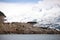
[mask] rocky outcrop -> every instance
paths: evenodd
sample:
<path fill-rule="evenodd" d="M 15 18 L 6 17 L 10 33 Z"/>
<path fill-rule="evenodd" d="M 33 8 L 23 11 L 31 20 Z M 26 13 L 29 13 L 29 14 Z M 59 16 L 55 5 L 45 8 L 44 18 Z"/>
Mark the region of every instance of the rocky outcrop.
<path fill-rule="evenodd" d="M 5 19 L 4 18 L 6 17 L 4 13 L 0 11 L 0 23 L 5 23 L 3 22 L 7 20 Z"/>
<path fill-rule="evenodd" d="M 19 23 L 13 22 L 15 23 L 6 23 L 0 24 L 0 34 L 60 34 L 60 31 L 59 31 L 52 29 L 44 29 L 40 27 L 35 27 L 30 24 L 26 23 Z"/>

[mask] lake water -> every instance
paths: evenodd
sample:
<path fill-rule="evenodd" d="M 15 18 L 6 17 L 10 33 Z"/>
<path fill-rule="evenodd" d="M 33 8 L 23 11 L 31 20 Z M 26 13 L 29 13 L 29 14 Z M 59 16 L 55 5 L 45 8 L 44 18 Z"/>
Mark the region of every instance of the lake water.
<path fill-rule="evenodd" d="M 24 34 L 8 34 L 6 35 L 0 35 L 0 40 L 60 40 L 60 35 L 58 34 L 29 34 L 31 35 L 27 34 L 22 35 Z"/>

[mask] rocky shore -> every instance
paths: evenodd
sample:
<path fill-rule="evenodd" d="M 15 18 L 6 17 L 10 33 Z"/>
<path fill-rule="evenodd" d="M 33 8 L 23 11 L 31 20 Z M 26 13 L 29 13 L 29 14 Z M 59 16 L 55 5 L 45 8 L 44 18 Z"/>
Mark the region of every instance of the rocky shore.
<path fill-rule="evenodd" d="M 39 27 L 34 27 L 34 26 L 28 23 L 23 23 L 13 22 L 11 23 L 0 23 L 0 34 L 60 34 L 60 31 L 58 31 L 54 29 L 46 28 L 48 29 Z"/>

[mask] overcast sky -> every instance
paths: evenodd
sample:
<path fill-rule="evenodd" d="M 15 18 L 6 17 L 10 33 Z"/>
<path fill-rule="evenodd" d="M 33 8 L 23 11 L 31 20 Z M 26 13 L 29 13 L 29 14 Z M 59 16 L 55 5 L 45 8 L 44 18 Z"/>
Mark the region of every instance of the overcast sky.
<path fill-rule="evenodd" d="M 59 13 L 60 11 L 60 0 L 0 0 L 0 11 L 5 12 L 3 13 L 7 16 L 7 20 L 10 22 L 14 21 L 17 22 L 15 21 L 21 22 L 19 21 L 23 22 L 32 21 L 30 20 L 36 19 L 40 20 L 46 18 L 44 19 L 48 19 L 48 17 L 54 17 L 60 15 Z"/>

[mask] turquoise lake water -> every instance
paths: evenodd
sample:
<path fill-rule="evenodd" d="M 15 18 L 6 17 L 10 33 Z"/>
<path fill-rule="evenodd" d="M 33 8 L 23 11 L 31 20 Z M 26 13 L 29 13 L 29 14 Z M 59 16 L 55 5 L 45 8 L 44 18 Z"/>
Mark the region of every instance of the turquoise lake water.
<path fill-rule="evenodd" d="M 60 40 L 60 34 L 8 34 L 6 35 L 0 35 L 0 40 Z"/>

